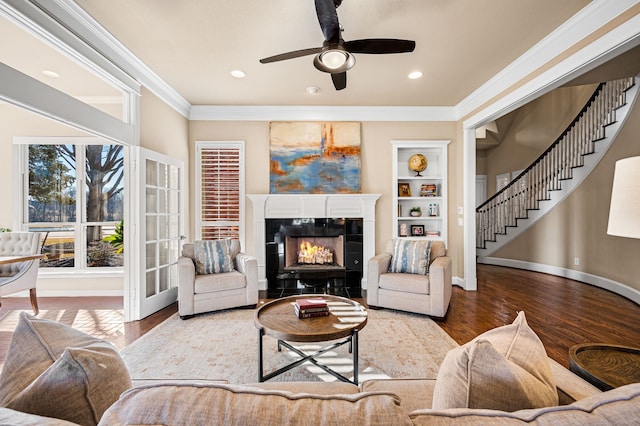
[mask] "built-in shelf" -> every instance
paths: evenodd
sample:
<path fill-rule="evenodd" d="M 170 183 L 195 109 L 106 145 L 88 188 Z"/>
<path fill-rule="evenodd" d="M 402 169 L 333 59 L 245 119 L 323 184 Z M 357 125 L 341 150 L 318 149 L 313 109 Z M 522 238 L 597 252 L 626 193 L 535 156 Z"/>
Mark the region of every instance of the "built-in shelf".
<path fill-rule="evenodd" d="M 394 203 L 395 209 L 392 222 L 394 238 L 425 238 L 447 242 L 447 152 L 449 141 L 445 140 L 395 140 L 391 141 L 393 148 L 393 167 Z M 409 159 L 415 154 L 423 154 L 427 160 L 427 168 L 418 174 L 409 168 Z M 419 208 L 422 216 L 410 216 L 411 208 Z"/>

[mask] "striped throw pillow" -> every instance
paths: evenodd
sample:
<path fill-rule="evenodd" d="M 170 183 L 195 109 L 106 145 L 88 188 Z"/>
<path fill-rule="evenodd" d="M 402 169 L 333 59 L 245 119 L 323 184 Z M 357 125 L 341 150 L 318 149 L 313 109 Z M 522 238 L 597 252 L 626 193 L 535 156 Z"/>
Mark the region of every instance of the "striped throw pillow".
<path fill-rule="evenodd" d="M 200 275 L 217 273 L 230 272 L 234 270 L 233 263 L 233 258 L 231 248 L 231 239 L 226 239 L 222 240 L 207 240 L 194 242 L 194 254 L 196 269 L 196 273 Z"/>
<path fill-rule="evenodd" d="M 396 239 L 389 268 L 389 272 L 400 273 L 405 273 L 427 275 L 429 266 L 431 240 L 418 240 Z"/>

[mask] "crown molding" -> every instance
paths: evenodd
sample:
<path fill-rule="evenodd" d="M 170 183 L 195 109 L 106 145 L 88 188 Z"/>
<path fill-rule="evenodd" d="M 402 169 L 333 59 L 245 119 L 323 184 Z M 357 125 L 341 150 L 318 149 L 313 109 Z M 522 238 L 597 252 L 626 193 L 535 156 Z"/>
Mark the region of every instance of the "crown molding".
<path fill-rule="evenodd" d="M 312 121 L 324 120 L 329 121 L 372 121 L 417 122 L 456 121 L 456 112 L 454 107 L 422 107 L 400 106 L 379 107 L 365 106 L 234 106 L 210 106 L 192 106 L 189 116 L 189 120 L 218 121 L 283 121 L 287 120 Z"/>
<path fill-rule="evenodd" d="M 85 66 L 90 70 L 115 86 L 139 93 L 139 84 L 133 78 L 97 52 L 80 39 L 71 29 L 64 25 L 52 11 L 41 6 L 37 1 L 3 0 L 0 4 L 0 13 L 23 28 L 27 32 L 44 41 Z M 54 6 L 53 2 L 46 4 L 50 7 Z"/>
<path fill-rule="evenodd" d="M 521 81 L 531 73 L 640 2 L 640 0 L 593 0 L 592 2 L 455 106 L 414 107 L 408 106 L 371 107 L 361 106 L 301 106 L 201 105 L 193 106 L 107 31 L 103 27 L 72 0 L 3 0 L 23 15 L 19 20 L 38 24 L 28 26 L 29 30 L 57 45 L 61 40 L 83 56 L 102 68 L 101 73 L 114 81 L 114 77 L 139 91 L 139 84 L 144 86 L 179 113 L 190 120 L 236 121 L 305 120 L 333 120 L 417 122 L 450 121 L 459 121 L 513 85 Z"/>
<path fill-rule="evenodd" d="M 89 58 L 100 64 L 96 58 L 101 57 L 117 67 L 118 71 L 125 74 L 135 81 L 136 90 L 139 94 L 139 85 L 144 86 L 183 116 L 188 117 L 191 104 L 162 79 L 101 25 L 72 0 L 28 0 L 33 4 L 55 18 L 60 24 L 80 38 L 71 46 L 84 53 Z M 27 3 L 22 0 L 5 0 L 10 2 Z M 87 47 L 94 49 L 93 53 L 86 53 Z M 59 37 L 59 31 L 52 33 Z"/>
<path fill-rule="evenodd" d="M 527 77 L 533 71 L 538 69 L 622 14 L 632 7 L 640 3 L 640 0 L 594 0 L 531 48 L 464 99 L 456 107 L 458 121 L 464 118 L 496 96 Z M 618 45 L 623 43 L 627 40 L 619 40 Z M 566 74 L 575 70 L 566 70 Z"/>
<path fill-rule="evenodd" d="M 629 20 L 578 51 L 495 102 L 465 119 L 463 123 L 463 128 L 473 128 L 479 124 L 499 117 L 564 84 L 580 74 L 606 62 L 619 54 L 640 44 L 640 14 Z"/>

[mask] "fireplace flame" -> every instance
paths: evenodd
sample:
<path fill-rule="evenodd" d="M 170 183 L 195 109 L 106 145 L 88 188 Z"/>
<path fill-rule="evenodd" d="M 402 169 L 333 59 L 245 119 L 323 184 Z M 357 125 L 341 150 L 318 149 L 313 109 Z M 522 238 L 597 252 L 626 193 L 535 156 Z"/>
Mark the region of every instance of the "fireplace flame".
<path fill-rule="evenodd" d="M 327 248 L 320 246 L 313 245 L 307 241 L 302 241 L 299 248 L 298 255 L 298 263 L 303 264 L 322 264 L 333 263 L 333 253 Z"/>

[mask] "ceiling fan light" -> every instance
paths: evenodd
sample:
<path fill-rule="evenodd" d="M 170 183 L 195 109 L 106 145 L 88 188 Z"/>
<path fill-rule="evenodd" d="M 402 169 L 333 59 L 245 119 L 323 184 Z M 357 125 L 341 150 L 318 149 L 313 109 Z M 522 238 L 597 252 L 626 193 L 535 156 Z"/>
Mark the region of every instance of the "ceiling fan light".
<path fill-rule="evenodd" d="M 337 50 L 331 50 L 324 52 L 320 55 L 320 59 L 323 64 L 329 68 L 334 69 L 338 69 L 343 66 L 346 62 L 348 58 L 347 54 L 345 52 Z"/>
<path fill-rule="evenodd" d="M 314 65 L 318 70 L 329 73 L 341 73 L 347 71 L 355 65 L 355 57 L 345 50 L 339 49 L 328 49 L 318 54 L 314 59 Z"/>

